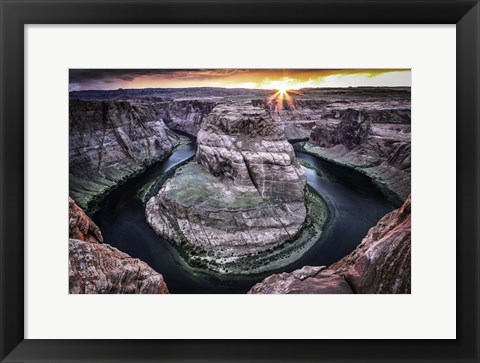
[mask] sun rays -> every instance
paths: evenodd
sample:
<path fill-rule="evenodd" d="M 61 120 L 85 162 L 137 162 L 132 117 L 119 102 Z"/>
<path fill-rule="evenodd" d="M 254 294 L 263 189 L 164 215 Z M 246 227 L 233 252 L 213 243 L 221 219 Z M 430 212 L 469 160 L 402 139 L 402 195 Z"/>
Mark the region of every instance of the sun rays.
<path fill-rule="evenodd" d="M 273 106 L 274 112 L 278 112 L 282 110 L 287 109 L 291 110 L 296 109 L 296 102 L 294 98 L 290 95 L 288 91 L 287 86 L 284 88 L 279 86 L 277 88 L 277 92 L 267 98 L 267 103 L 271 106 Z"/>

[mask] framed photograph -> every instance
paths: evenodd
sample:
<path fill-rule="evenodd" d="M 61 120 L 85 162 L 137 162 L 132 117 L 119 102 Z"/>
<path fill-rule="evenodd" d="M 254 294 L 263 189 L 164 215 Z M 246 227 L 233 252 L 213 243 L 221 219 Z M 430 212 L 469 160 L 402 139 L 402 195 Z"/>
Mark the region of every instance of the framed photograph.
<path fill-rule="evenodd" d="M 377 361 L 479 362 L 478 271 L 480 10 L 479 1 L 345 1 L 213 2 L 127 1 L 2 1 L 1 84 L 1 320 L 0 359 L 5 362 L 80 361 L 372 362 Z"/>

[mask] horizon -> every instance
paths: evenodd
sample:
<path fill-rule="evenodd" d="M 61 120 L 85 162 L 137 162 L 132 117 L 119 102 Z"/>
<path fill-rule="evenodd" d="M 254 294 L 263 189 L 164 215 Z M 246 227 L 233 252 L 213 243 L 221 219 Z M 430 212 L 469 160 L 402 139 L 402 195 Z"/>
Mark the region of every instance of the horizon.
<path fill-rule="evenodd" d="M 69 91 L 114 91 L 122 89 L 176 89 L 199 88 L 248 89 L 259 90 L 292 90 L 322 88 L 375 87 L 411 87 L 411 69 L 396 68 L 388 69 L 375 69 L 370 69 L 69 69 Z"/>
<path fill-rule="evenodd" d="M 279 91 L 275 88 L 258 88 L 236 87 L 229 87 L 207 86 L 193 86 L 191 87 L 156 87 L 134 88 L 101 89 L 91 89 L 73 90 L 69 90 L 69 93 L 78 92 L 108 92 L 123 91 L 127 91 L 152 90 L 176 90 L 199 89 L 218 89 L 241 90 L 264 91 Z M 382 85 L 378 86 L 345 86 L 313 87 L 306 87 L 295 89 L 285 89 L 288 91 L 315 90 L 337 89 L 360 88 L 411 88 L 411 85 L 391 86 L 385 86 Z"/>

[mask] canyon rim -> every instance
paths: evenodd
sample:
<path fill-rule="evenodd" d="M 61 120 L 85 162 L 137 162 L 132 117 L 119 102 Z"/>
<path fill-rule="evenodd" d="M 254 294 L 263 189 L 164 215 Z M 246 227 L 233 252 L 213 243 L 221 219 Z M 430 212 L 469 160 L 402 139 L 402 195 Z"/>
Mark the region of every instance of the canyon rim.
<path fill-rule="evenodd" d="M 410 69 L 70 69 L 69 96 L 69 189 L 68 208 L 69 290 L 70 294 L 355 294 L 409 294 L 411 290 L 411 75 Z"/>

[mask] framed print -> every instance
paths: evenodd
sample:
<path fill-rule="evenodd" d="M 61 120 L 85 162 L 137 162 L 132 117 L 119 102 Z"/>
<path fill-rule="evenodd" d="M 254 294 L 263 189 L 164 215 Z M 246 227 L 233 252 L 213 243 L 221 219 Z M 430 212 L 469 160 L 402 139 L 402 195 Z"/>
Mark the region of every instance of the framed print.
<path fill-rule="evenodd" d="M 478 257 L 479 5 L 477 1 L 402 2 L 248 2 L 90 1 L 22 2 L 2 1 L 2 109 L 1 361 L 320 361 L 443 361 L 478 362 Z"/>

